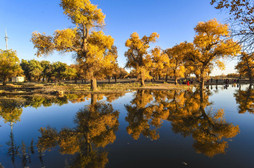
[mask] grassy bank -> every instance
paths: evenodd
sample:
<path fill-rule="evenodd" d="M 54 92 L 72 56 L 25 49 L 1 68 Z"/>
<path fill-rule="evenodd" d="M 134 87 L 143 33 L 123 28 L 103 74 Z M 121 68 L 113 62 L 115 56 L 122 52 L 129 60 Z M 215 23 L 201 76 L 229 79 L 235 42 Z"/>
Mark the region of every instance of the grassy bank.
<path fill-rule="evenodd" d="M 72 93 L 90 93 L 92 92 L 90 89 L 90 84 L 69 84 L 61 83 L 53 84 L 31 83 L 24 83 L 20 84 L 9 84 L 6 86 L 0 86 L 0 95 L 12 94 L 14 95 L 37 94 L 41 94 Z M 98 90 L 92 93 L 112 93 L 127 92 L 132 90 L 143 89 L 169 90 L 173 90 L 177 89 L 182 90 L 186 90 L 192 88 L 192 86 L 182 85 L 177 85 L 165 83 L 146 83 L 146 87 L 140 87 L 140 83 L 117 83 L 113 84 L 99 84 L 98 86 Z"/>

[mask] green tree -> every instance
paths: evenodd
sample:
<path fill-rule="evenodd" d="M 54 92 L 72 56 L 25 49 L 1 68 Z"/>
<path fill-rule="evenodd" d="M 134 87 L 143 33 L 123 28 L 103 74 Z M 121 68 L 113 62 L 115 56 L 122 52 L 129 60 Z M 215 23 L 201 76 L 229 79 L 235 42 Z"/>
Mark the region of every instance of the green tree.
<path fill-rule="evenodd" d="M 38 80 L 39 81 L 42 75 L 43 76 L 44 74 L 44 68 L 42 66 L 41 62 L 37 60 L 28 60 L 30 61 L 24 60 L 22 58 L 21 66 L 27 79 L 30 81 L 34 80 Z"/>
<path fill-rule="evenodd" d="M 66 70 L 67 68 L 67 64 L 65 63 L 63 63 L 59 61 L 52 64 L 53 74 L 53 75 L 58 81 L 59 82 L 65 75 Z"/>
<path fill-rule="evenodd" d="M 17 75 L 21 75 L 23 72 L 20 66 L 20 62 L 18 57 L 17 56 L 16 51 L 10 50 L 0 50 L 0 77 L 3 83 L 3 85 L 6 85 L 7 79 L 13 77 L 15 77 Z"/>
<path fill-rule="evenodd" d="M 70 79 L 74 79 L 73 78 L 75 79 L 77 76 L 77 70 L 75 68 L 68 66 L 67 66 L 65 71 L 63 73 L 64 78 Z"/>
<path fill-rule="evenodd" d="M 31 76 L 29 66 L 29 62 L 26 60 L 22 59 L 21 63 L 20 64 L 21 67 L 25 76 L 28 81 L 31 81 Z"/>
<path fill-rule="evenodd" d="M 42 73 L 41 73 L 43 81 L 44 82 L 48 76 L 48 75 L 52 69 L 51 68 L 51 63 L 48 61 L 44 61 L 44 60 L 40 62 L 42 69 Z"/>
<path fill-rule="evenodd" d="M 30 76 L 35 80 L 40 81 L 40 80 L 42 73 L 43 69 L 40 62 L 41 61 L 35 60 L 34 59 L 27 62 L 29 63 L 28 67 Z"/>

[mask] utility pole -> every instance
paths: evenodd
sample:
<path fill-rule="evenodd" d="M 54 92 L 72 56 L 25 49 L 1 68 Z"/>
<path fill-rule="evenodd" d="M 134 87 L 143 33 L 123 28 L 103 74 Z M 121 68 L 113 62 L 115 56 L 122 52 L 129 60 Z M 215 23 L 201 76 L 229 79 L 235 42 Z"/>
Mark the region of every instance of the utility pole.
<path fill-rule="evenodd" d="M 6 44 L 6 50 L 8 50 L 8 40 L 7 31 L 5 31 L 5 37 L 4 37 Z"/>

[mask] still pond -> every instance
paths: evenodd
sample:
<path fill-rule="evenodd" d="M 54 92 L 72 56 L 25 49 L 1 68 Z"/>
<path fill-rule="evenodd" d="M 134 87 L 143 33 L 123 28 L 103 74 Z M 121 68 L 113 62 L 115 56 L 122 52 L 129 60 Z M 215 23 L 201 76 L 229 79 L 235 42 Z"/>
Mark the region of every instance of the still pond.
<path fill-rule="evenodd" d="M 220 86 L 208 86 L 204 92 L 197 89 L 182 91 L 138 90 L 127 93 L 107 94 L 67 95 L 62 97 L 42 96 L 33 96 L 17 99 L 0 99 L 0 168 L 23 168 L 105 168 L 166 168 L 170 167 L 177 168 L 210 168 L 254 168 L 254 89 L 247 85 L 237 86 Z"/>

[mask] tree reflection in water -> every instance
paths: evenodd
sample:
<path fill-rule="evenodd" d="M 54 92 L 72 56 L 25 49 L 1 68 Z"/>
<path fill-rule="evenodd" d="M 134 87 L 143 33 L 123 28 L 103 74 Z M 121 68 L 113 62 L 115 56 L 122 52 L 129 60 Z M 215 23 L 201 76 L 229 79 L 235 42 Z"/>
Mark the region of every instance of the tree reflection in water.
<path fill-rule="evenodd" d="M 18 150 L 19 148 L 15 143 L 13 129 L 14 124 L 19 121 L 20 121 L 20 117 L 22 113 L 23 109 L 22 110 L 23 102 L 24 101 L 18 101 L 10 99 L 0 100 L 0 115 L 3 119 L 5 124 L 6 123 L 9 123 L 11 128 L 10 136 L 10 140 L 6 143 L 8 147 L 8 154 L 11 158 L 11 161 L 14 168 L 15 166 L 15 161 L 18 154 Z"/>
<path fill-rule="evenodd" d="M 41 136 L 37 145 L 41 167 L 45 167 L 43 156 L 45 151 L 57 146 L 60 146 L 60 153 L 73 155 L 78 153 L 78 155 L 73 163 L 72 167 L 103 167 L 108 161 L 107 156 L 107 152 L 96 150 L 100 147 L 104 148 L 106 145 L 114 142 L 116 138 L 115 133 L 119 126 L 118 120 L 119 112 L 113 110 L 112 104 L 100 103 L 96 101 L 102 100 L 105 96 L 107 101 L 113 101 L 124 95 L 123 93 L 119 94 L 95 94 L 79 95 L 71 94 L 60 97 L 52 96 L 31 96 L 22 98 L 6 99 L 0 100 L 0 117 L 3 118 L 5 123 L 10 123 L 11 128 L 10 139 L 7 143 L 8 147 L 8 154 L 10 155 L 13 167 L 16 167 L 15 161 L 18 156 L 22 161 L 22 166 L 25 167 L 31 162 L 31 155 L 35 153 L 33 138 L 31 141 L 30 147 L 27 147 L 23 141 L 20 146 L 15 144 L 13 129 L 14 124 L 19 121 L 24 107 L 32 107 L 37 108 L 42 106 L 47 107 L 54 105 L 52 104 L 61 105 L 66 104 L 70 101 L 73 103 L 83 102 L 91 97 L 91 105 L 87 106 L 76 114 L 75 122 L 77 126 L 73 129 L 64 128 L 59 132 L 51 128 L 40 128 Z"/>
<path fill-rule="evenodd" d="M 63 129 L 59 132 L 54 129 L 50 128 L 40 128 L 41 136 L 39 138 L 37 146 L 42 152 L 49 151 L 54 147 L 59 146 L 60 153 L 64 154 L 68 154 L 72 155 L 77 154 L 77 156 L 72 163 L 70 167 L 83 167 L 100 168 L 105 166 L 108 161 L 107 157 L 108 153 L 102 150 L 97 149 L 100 148 L 104 148 L 106 145 L 111 144 L 115 141 L 116 137 L 115 132 L 117 131 L 119 124 L 118 120 L 119 112 L 114 110 L 111 104 L 102 103 L 96 101 L 100 96 L 96 94 L 91 94 L 91 104 L 78 112 L 75 118 L 76 127 L 72 129 L 67 128 Z"/>
<path fill-rule="evenodd" d="M 174 132 L 183 135 L 184 137 L 188 136 L 192 136 L 194 140 L 193 146 L 198 153 L 201 153 L 207 156 L 212 157 L 217 154 L 224 153 L 228 145 L 228 139 L 236 136 L 239 132 L 239 127 L 225 121 L 224 116 L 224 110 L 220 109 L 215 112 L 210 108 L 208 108 L 211 104 L 208 99 L 210 94 L 209 91 L 202 91 L 198 90 L 194 91 L 159 91 L 137 90 L 135 97 L 131 102 L 131 105 L 125 105 L 128 112 L 126 120 L 129 124 L 127 131 L 134 139 L 138 140 L 141 134 L 154 140 L 159 139 L 159 134 L 158 129 L 163 121 L 170 121 Z"/>
<path fill-rule="evenodd" d="M 250 84 L 249 87 L 245 90 L 241 90 L 241 88 L 239 85 L 239 91 L 238 89 L 234 95 L 237 103 L 238 105 L 239 103 L 238 109 L 239 107 L 239 113 L 245 113 L 247 111 L 250 113 L 254 113 L 254 90 Z"/>
<path fill-rule="evenodd" d="M 209 95 L 209 91 L 200 91 L 198 90 L 194 92 L 185 92 L 184 98 L 186 99 L 184 105 L 175 112 L 170 115 L 169 120 L 171 121 L 173 128 L 172 128 L 175 133 L 179 133 L 184 136 L 192 136 L 194 140 L 193 146 L 198 153 L 206 154 L 205 155 L 211 157 L 217 154 L 224 153 L 228 145 L 228 139 L 236 136 L 239 132 L 239 127 L 225 121 L 224 116 L 224 110 L 220 109 L 214 112 L 211 108 L 209 110 L 208 106 L 212 104 L 208 101 Z"/>
<path fill-rule="evenodd" d="M 18 100 L 0 100 L 0 115 L 4 120 L 5 123 L 9 123 L 11 127 L 10 139 L 8 143 L 8 152 L 15 168 L 15 158 L 20 157 L 25 168 L 31 161 L 31 155 L 38 152 L 41 167 L 45 167 L 44 160 L 45 152 L 51 150 L 56 147 L 59 147 L 59 152 L 62 154 L 74 155 L 74 159 L 69 161 L 70 167 L 104 167 L 108 162 L 108 154 L 103 148 L 115 141 L 119 124 L 118 120 L 119 116 L 119 112 L 114 110 L 110 103 L 125 94 L 96 94 L 78 95 L 70 94 L 62 97 L 46 96 L 32 96 L 25 99 Z M 128 133 L 137 141 L 142 135 L 153 140 L 159 139 L 159 129 L 164 122 L 170 122 L 175 133 L 180 134 L 185 137 L 192 136 L 194 140 L 193 146 L 196 152 L 212 157 L 217 154 L 225 153 L 228 146 L 229 139 L 235 137 L 239 132 L 239 127 L 225 121 L 223 108 L 215 111 L 211 108 L 211 104 L 209 101 L 210 91 L 201 91 L 197 89 L 196 91 L 185 91 L 137 90 L 134 98 L 129 105 L 124 105 L 128 113 L 125 119 L 129 124 L 126 129 Z M 20 120 L 22 112 L 22 108 L 30 106 L 37 108 L 43 106 L 60 105 L 67 104 L 69 101 L 73 103 L 83 102 L 90 98 L 91 104 L 77 112 L 75 119 L 76 126 L 73 128 L 65 128 L 59 131 L 49 127 L 40 129 L 41 135 L 38 140 L 36 152 L 32 140 L 30 146 L 23 143 L 19 146 L 15 144 L 13 129 L 13 124 Z M 240 90 L 235 94 L 236 100 L 239 104 L 239 110 L 253 112 L 253 90 L 250 88 L 245 91 Z M 100 100 L 104 98 L 108 103 Z"/>

